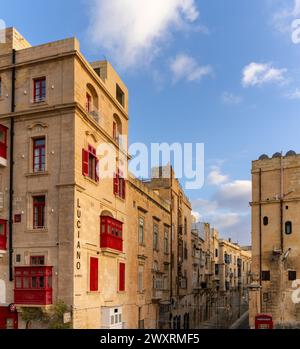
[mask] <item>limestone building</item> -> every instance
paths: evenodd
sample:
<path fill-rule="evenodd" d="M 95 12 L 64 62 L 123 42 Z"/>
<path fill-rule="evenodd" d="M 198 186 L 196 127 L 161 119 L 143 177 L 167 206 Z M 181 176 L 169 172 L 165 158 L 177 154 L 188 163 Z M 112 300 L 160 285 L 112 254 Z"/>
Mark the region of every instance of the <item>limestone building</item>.
<path fill-rule="evenodd" d="M 300 271 L 299 256 L 299 241 L 298 232 L 299 228 L 300 182 L 300 156 L 291 150 L 288 154 L 275 153 L 270 159 L 267 155 L 263 155 L 252 163 L 252 184 L 253 188 L 252 201 L 252 234 L 253 256 L 253 282 L 250 289 L 250 325 L 254 328 L 255 316 L 260 313 L 264 313 L 272 315 L 275 327 L 295 327 L 300 325 L 300 312 L 299 303 L 293 299 L 293 295 L 297 290 L 297 280 Z"/>
<path fill-rule="evenodd" d="M 170 292 L 171 258 L 171 237 L 170 214 L 170 205 L 165 201 L 156 193 L 148 188 L 143 182 L 131 175 L 128 178 L 128 194 L 127 198 L 128 216 L 128 223 L 130 227 L 130 249 L 127 255 L 128 272 L 132 281 L 128 283 L 127 292 L 126 313 L 131 314 L 128 324 L 128 328 L 170 328 Z"/>
<path fill-rule="evenodd" d="M 73 329 L 168 328 L 199 328 L 200 324 L 214 316 L 219 290 L 226 291 L 224 257 L 228 242 L 221 242 L 216 231 L 207 224 L 192 225 L 191 204 L 170 166 L 155 168 L 149 181 L 142 181 L 128 173 L 128 89 L 108 61 L 88 62 L 82 54 L 77 40 L 73 38 L 32 46 L 12 27 L 6 31 L 6 43 L 0 43 L 0 328 L 23 328 L 27 325 L 22 316 L 29 309 L 49 311 L 62 300 L 67 308 L 65 320 Z M 237 288 L 239 275 L 229 285 Z M 238 250 L 237 246 L 230 244 L 231 250 Z M 233 273 L 239 270 L 236 262 Z M 33 328 L 43 325 L 34 323 Z"/>
<path fill-rule="evenodd" d="M 125 187 L 125 177 L 128 156 L 126 144 L 121 143 L 119 135 L 127 135 L 128 125 L 128 89 L 107 61 L 91 63 L 87 62 L 81 53 L 78 41 L 73 38 L 32 47 L 14 28 L 6 29 L 6 44 L 0 44 L 0 71 L 1 93 L 0 100 L 1 156 L 0 181 L 1 203 L 1 235 L 7 235 L 6 243 L 2 242 L 0 268 L 1 304 L 7 306 L 12 303 L 17 307 L 19 328 L 24 327 L 20 314 L 23 307 L 41 307 L 46 309 L 61 299 L 67 304 L 72 314 L 71 322 L 74 328 L 121 328 L 126 320 L 122 311 L 126 295 L 126 254 L 128 250 L 128 236 Z M 114 174 L 109 178 L 101 178 L 102 174 L 95 149 L 101 144 L 106 144 L 116 152 Z M 7 326 L 11 326 L 11 318 L 6 316 Z"/>

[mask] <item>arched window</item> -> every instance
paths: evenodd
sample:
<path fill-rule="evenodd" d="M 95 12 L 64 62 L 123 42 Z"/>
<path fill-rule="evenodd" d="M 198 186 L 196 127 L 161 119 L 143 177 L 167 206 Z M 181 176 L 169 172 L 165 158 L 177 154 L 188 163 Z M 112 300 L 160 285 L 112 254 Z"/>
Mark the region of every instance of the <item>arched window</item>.
<path fill-rule="evenodd" d="M 98 122 L 99 122 L 98 100 L 98 96 L 96 91 L 94 87 L 90 84 L 87 84 L 86 91 L 86 109 L 87 113 L 91 116 Z"/>
<path fill-rule="evenodd" d="M 120 137 L 122 134 L 122 124 L 120 119 L 118 115 L 116 114 L 114 114 L 113 121 L 113 139 L 114 139 L 116 143 L 120 145 Z"/>
<path fill-rule="evenodd" d="M 285 224 L 285 233 L 288 235 L 292 234 L 292 223 L 291 221 L 287 221 Z"/>
<path fill-rule="evenodd" d="M 264 226 L 267 226 L 269 222 L 269 220 L 267 216 L 266 215 L 263 219 L 263 222 Z"/>

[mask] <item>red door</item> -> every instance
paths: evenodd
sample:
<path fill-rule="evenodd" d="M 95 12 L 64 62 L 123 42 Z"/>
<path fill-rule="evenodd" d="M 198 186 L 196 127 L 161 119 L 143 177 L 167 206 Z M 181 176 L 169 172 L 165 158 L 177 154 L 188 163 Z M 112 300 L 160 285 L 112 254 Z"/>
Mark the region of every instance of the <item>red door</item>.
<path fill-rule="evenodd" d="M 8 306 L 4 307 L 0 307 L 0 329 L 18 329 L 18 315 L 16 311 L 14 311 L 12 312 Z"/>

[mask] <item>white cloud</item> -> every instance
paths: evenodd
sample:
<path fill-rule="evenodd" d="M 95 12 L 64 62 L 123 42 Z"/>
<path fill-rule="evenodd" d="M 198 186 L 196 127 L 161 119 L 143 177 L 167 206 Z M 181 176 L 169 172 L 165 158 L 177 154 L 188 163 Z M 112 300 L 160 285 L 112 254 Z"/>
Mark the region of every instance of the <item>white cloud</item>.
<path fill-rule="evenodd" d="M 238 180 L 230 181 L 228 176 L 221 173 L 220 167 L 214 166 L 208 176 L 208 183 L 216 185 L 216 191 L 211 195 L 210 199 L 198 199 L 192 201 L 193 212 L 195 212 L 199 221 L 208 222 L 220 231 L 221 236 L 230 237 L 244 244 L 249 244 L 251 228 L 250 223 L 250 212 L 249 203 L 251 199 L 251 194 L 252 188 L 251 181 L 245 180 Z"/>
<path fill-rule="evenodd" d="M 193 212 L 197 212 L 200 217 L 200 219 L 205 219 L 205 217 L 212 216 L 217 212 L 218 208 L 218 204 L 217 202 L 203 199 L 192 200 Z"/>
<path fill-rule="evenodd" d="M 200 221 L 200 214 L 198 212 L 194 211 L 191 212 L 192 217 L 196 223 L 197 222 Z"/>
<path fill-rule="evenodd" d="M 212 227 L 218 229 L 221 237 L 227 238 L 231 237 L 236 241 L 238 241 L 243 244 L 249 244 L 251 240 L 251 219 L 250 210 L 241 211 L 237 212 L 225 206 L 220 206 L 219 202 L 200 199 L 194 200 L 192 202 L 193 209 L 197 216 L 198 221 L 210 223 Z"/>
<path fill-rule="evenodd" d="M 217 229 L 223 230 L 228 228 L 232 228 L 234 226 L 239 223 L 240 219 L 240 215 L 239 215 L 236 213 L 222 213 L 224 214 L 219 214 L 214 220 L 214 225 L 216 225 Z"/>
<path fill-rule="evenodd" d="M 242 97 L 229 92 L 224 92 L 221 97 L 221 99 L 224 104 L 231 105 L 237 105 L 241 103 L 242 101 Z"/>
<path fill-rule="evenodd" d="M 216 166 L 213 166 L 211 170 L 208 175 L 208 183 L 212 185 L 219 185 L 224 183 L 228 181 L 228 179 L 229 179 L 227 175 L 222 174 L 220 168 Z"/>
<path fill-rule="evenodd" d="M 222 238 L 229 238 L 233 239 L 233 242 L 237 242 L 242 245 L 247 245 L 251 244 L 251 216 L 249 212 L 243 214 L 229 213 L 220 214 L 214 222 L 214 225 L 220 232 Z"/>
<path fill-rule="evenodd" d="M 300 16 L 300 0 L 285 0 L 280 3 L 284 4 L 272 17 L 272 21 L 274 25 L 277 30 L 283 33 L 291 32 L 292 30 L 291 24 L 292 24 L 293 19 L 294 19 Z"/>
<path fill-rule="evenodd" d="M 6 40 L 6 32 L 5 27 L 6 29 L 6 24 L 0 17 L 0 44 L 4 44 Z"/>
<path fill-rule="evenodd" d="M 213 197 L 216 202 L 217 200 L 219 207 L 224 207 L 235 210 L 242 211 L 247 209 L 251 200 L 251 196 L 252 186 L 251 181 L 243 180 L 238 180 L 223 184 L 220 187 Z"/>
<path fill-rule="evenodd" d="M 270 64 L 264 64 L 252 62 L 244 68 L 242 82 L 245 87 L 250 86 L 260 86 L 267 83 L 282 83 L 286 82 L 285 75 L 288 69 L 278 69 L 274 67 Z"/>
<path fill-rule="evenodd" d="M 92 0 L 90 7 L 90 19 L 89 36 L 93 45 L 106 49 L 108 53 L 113 55 L 118 64 L 127 67 L 135 65 L 137 61 L 149 62 L 157 53 L 165 41 L 175 31 L 184 30 L 198 19 L 199 13 L 196 4 L 194 0 L 117 0 L 110 1 L 104 0 Z"/>
<path fill-rule="evenodd" d="M 200 80 L 204 77 L 208 75 L 212 74 L 212 67 L 208 65 L 202 66 L 192 57 L 188 55 L 184 54 L 179 54 L 170 62 L 170 69 L 173 75 L 173 78 L 175 82 L 179 80 L 186 80 L 191 82 Z"/>
<path fill-rule="evenodd" d="M 293 100 L 300 99 L 300 89 L 296 88 L 295 90 L 287 94 L 286 95 L 287 98 Z"/>

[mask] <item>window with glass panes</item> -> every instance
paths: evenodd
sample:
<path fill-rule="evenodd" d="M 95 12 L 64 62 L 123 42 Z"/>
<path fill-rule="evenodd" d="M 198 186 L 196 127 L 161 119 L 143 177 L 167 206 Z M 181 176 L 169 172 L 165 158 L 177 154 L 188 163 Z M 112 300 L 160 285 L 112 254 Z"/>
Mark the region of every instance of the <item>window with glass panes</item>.
<path fill-rule="evenodd" d="M 139 244 L 144 244 L 144 219 L 145 218 L 141 217 L 139 219 Z"/>
<path fill-rule="evenodd" d="M 30 265 L 45 265 L 45 257 L 43 256 L 30 256 Z"/>
<path fill-rule="evenodd" d="M 45 195 L 40 195 L 42 196 L 34 196 L 33 199 L 33 228 L 35 229 L 44 228 L 45 226 Z"/>
<path fill-rule="evenodd" d="M 158 224 L 154 223 L 153 228 L 153 248 L 154 250 L 158 250 L 158 237 L 159 231 Z"/>
<path fill-rule="evenodd" d="M 169 228 L 165 226 L 164 237 L 164 253 L 167 254 L 168 254 L 169 250 Z"/>
<path fill-rule="evenodd" d="M 41 137 L 43 138 L 34 139 L 33 142 L 33 171 L 36 172 L 44 172 L 45 170 L 45 161 L 46 157 L 45 148 L 45 137 Z"/>
<path fill-rule="evenodd" d="M 45 100 L 46 96 L 46 79 L 47 78 L 44 77 L 40 78 L 34 79 L 34 102 L 40 102 Z"/>

